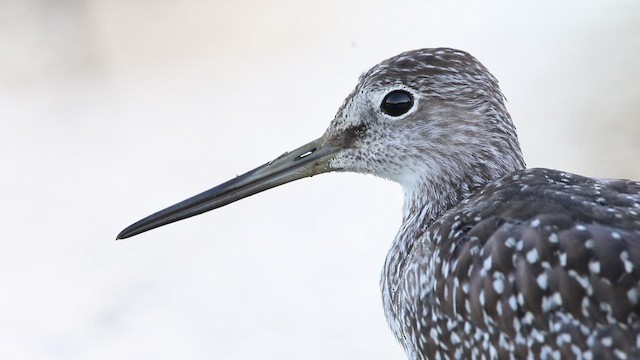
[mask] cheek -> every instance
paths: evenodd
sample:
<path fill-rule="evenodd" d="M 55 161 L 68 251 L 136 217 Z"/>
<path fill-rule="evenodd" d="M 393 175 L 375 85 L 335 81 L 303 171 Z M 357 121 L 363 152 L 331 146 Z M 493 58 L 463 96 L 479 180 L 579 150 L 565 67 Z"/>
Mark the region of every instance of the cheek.
<path fill-rule="evenodd" d="M 346 149 L 332 160 L 330 165 L 334 170 L 341 171 L 347 171 L 365 174 L 369 174 L 396 181 L 402 175 L 404 164 L 402 162 L 407 160 L 407 156 L 400 151 L 396 147 L 387 145 L 383 146 L 372 144 L 362 146 L 355 149 Z"/>
<path fill-rule="evenodd" d="M 365 172 L 370 162 L 370 159 L 367 159 L 362 152 L 363 151 L 357 150 L 345 149 L 333 158 L 330 163 L 331 168 L 336 170 L 358 172 Z"/>

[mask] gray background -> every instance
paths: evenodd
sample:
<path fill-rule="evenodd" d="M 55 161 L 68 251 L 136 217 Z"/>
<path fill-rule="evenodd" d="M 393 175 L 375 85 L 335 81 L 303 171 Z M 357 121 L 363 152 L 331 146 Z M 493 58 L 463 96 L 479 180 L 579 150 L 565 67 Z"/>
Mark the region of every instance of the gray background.
<path fill-rule="evenodd" d="M 0 358 L 21 359 L 404 359 L 383 318 L 377 280 L 387 249 L 399 225 L 402 191 L 397 185 L 367 176 L 331 173 L 289 184 L 213 212 L 117 243 L 114 236 L 133 221 L 215 185 L 321 135 L 361 72 L 383 59 L 413 48 L 447 46 L 468 50 L 481 60 L 500 80 L 529 165 L 556 168 L 593 176 L 640 178 L 640 4 L 636 1 L 539 1 L 522 6 L 507 1 L 438 3 L 430 1 L 272 2 L 133 0 L 0 0 L 0 205 L 3 239 L 0 246 Z"/>

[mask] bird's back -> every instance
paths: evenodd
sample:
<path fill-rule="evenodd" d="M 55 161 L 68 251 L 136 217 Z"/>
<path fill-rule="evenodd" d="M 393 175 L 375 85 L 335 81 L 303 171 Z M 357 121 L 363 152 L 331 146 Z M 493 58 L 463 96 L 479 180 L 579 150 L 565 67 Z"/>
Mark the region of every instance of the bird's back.
<path fill-rule="evenodd" d="M 450 355 L 455 358 L 471 358 L 482 353 L 494 358 L 523 358 L 532 355 L 536 358 L 640 358 L 640 281 L 640 182 L 624 180 L 599 180 L 547 169 L 530 169 L 515 172 L 491 183 L 452 208 L 430 225 L 418 244 L 414 246 L 407 262 L 403 285 L 396 298 L 399 318 L 408 354 L 416 359 L 437 358 L 437 353 Z"/>

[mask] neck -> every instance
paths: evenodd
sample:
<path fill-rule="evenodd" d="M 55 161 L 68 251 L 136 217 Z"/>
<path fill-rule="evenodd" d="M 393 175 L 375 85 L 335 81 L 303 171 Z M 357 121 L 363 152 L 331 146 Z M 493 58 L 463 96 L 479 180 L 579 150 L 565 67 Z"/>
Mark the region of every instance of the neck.
<path fill-rule="evenodd" d="M 490 171 L 482 172 L 482 175 L 477 174 L 466 176 L 455 176 L 451 174 L 437 178 L 425 174 L 416 181 L 404 184 L 405 194 L 402 225 L 394 240 L 386 258 L 381 280 L 382 294 L 386 317 L 398 340 L 402 343 L 402 332 L 397 318 L 398 312 L 398 300 L 396 293 L 404 280 L 406 269 L 411 257 L 414 246 L 422 241 L 426 241 L 425 236 L 427 230 L 444 212 L 457 205 L 466 197 L 484 187 L 488 183 L 514 171 L 524 168 L 524 162 L 513 162 L 511 166 L 495 167 Z M 429 247 L 421 246 L 420 251 L 428 251 Z M 420 254 L 421 258 L 430 254 Z"/>
<path fill-rule="evenodd" d="M 405 187 L 405 198 L 403 210 L 403 219 L 401 227 L 395 238 L 387 255 L 382 273 L 381 284 L 385 314 L 389 324 L 398 339 L 402 344 L 402 333 L 397 318 L 398 313 L 397 309 L 398 301 L 396 294 L 402 280 L 409 258 L 414 246 L 423 236 L 430 225 L 448 209 L 458 203 L 471 192 L 468 186 L 459 186 L 455 192 L 443 187 L 433 186 L 434 182 L 424 182 L 416 186 Z"/>

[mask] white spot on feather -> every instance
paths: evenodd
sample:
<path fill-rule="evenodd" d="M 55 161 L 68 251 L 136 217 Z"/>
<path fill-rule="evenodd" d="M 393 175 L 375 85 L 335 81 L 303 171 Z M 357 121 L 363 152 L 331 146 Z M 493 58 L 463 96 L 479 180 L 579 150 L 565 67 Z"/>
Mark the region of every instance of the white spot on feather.
<path fill-rule="evenodd" d="M 559 257 L 560 263 L 560 264 L 562 267 L 566 267 L 567 263 L 567 253 L 561 253 Z"/>
<path fill-rule="evenodd" d="M 493 257 L 489 256 L 483 261 L 483 267 L 481 273 L 483 276 L 486 275 L 487 271 L 491 270 L 492 266 L 492 258 Z"/>
<path fill-rule="evenodd" d="M 495 278 L 493 282 L 493 287 L 497 294 L 502 294 L 504 290 L 504 281 L 500 278 Z"/>
<path fill-rule="evenodd" d="M 631 303 L 635 305 L 636 304 L 638 303 L 638 292 L 637 288 L 633 288 L 627 291 L 627 297 Z"/>
<path fill-rule="evenodd" d="M 536 281 L 538 285 L 542 290 L 546 290 L 547 288 L 548 276 L 546 272 L 542 272 L 537 278 Z"/>
<path fill-rule="evenodd" d="M 629 255 L 627 251 L 625 250 L 626 251 L 622 251 L 620 255 L 620 258 L 624 265 L 625 270 L 627 273 L 631 273 L 633 271 L 634 267 L 634 266 L 633 262 L 629 260 Z"/>
<path fill-rule="evenodd" d="M 534 248 L 532 249 L 526 253 L 526 258 L 529 263 L 533 264 L 537 262 L 539 258 L 538 252 L 536 248 Z"/>

